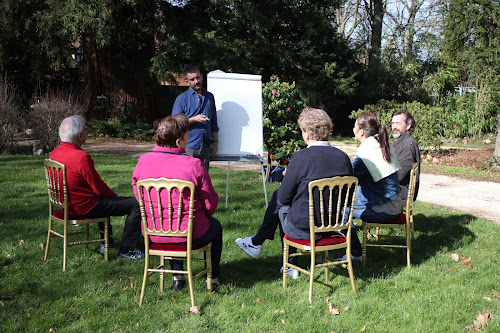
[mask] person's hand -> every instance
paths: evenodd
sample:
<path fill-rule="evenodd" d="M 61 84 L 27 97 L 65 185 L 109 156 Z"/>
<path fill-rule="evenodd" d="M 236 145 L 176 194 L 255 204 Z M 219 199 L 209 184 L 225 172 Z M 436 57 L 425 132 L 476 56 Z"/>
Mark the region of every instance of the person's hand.
<path fill-rule="evenodd" d="M 211 148 L 211 155 L 213 158 L 216 154 L 218 150 L 218 142 L 214 142 Z"/>
<path fill-rule="evenodd" d="M 209 120 L 207 116 L 202 114 L 199 114 L 195 116 L 191 118 L 190 118 L 193 122 L 197 122 L 202 123 L 207 122 L 205 121 Z"/>

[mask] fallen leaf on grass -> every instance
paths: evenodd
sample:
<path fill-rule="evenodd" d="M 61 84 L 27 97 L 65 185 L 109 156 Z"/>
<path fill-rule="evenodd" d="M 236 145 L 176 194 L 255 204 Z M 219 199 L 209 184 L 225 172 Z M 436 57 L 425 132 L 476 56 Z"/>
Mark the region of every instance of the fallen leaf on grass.
<path fill-rule="evenodd" d="M 329 313 L 332 315 L 339 315 L 340 313 L 340 311 L 338 309 L 334 308 L 333 307 L 330 299 L 327 300 L 327 301 L 329 309 Z"/>
<path fill-rule="evenodd" d="M 252 313 L 252 318 L 255 320 L 259 319 L 254 315 Z"/>
<path fill-rule="evenodd" d="M 344 306 L 343 309 L 344 312 L 349 310 L 350 309 L 349 306 Z"/>
<path fill-rule="evenodd" d="M 43 250 L 44 250 L 44 245 L 41 241 L 39 244 L 40 249 Z"/>
<path fill-rule="evenodd" d="M 128 290 L 129 287 L 127 286 L 122 289 L 124 291 Z"/>
<path fill-rule="evenodd" d="M 460 223 L 465 224 L 469 224 L 469 217 L 465 216 L 460 222 Z"/>
<path fill-rule="evenodd" d="M 29 202 L 25 202 L 24 204 L 25 206 L 29 206 L 31 204 Z"/>
<path fill-rule="evenodd" d="M 285 325 L 286 324 L 284 319 L 281 319 L 282 324 Z"/>
<path fill-rule="evenodd" d="M 55 333 L 55 330 L 51 328 L 49 329 L 49 333 Z"/>
<path fill-rule="evenodd" d="M 488 322 L 492 319 L 491 313 L 489 311 L 485 313 L 479 313 L 475 320 L 474 321 L 474 326 L 478 329 L 480 329 L 486 326 Z"/>
<path fill-rule="evenodd" d="M 465 326 L 465 330 L 466 329 L 470 332 L 478 332 L 475 328 L 469 325 L 470 326 Z"/>
<path fill-rule="evenodd" d="M 455 253 L 452 253 L 451 255 L 451 259 L 457 262 L 460 260 L 459 255 Z"/>
<path fill-rule="evenodd" d="M 360 331 L 360 333 L 367 331 L 366 330 L 366 325 L 364 326 L 363 327 Z"/>
<path fill-rule="evenodd" d="M 21 239 L 19 241 L 19 246 L 20 246 L 24 245 L 24 241 L 25 240 Z"/>
<path fill-rule="evenodd" d="M 466 265 L 466 267 L 470 269 L 472 268 L 471 261 L 471 257 L 467 258 L 468 257 L 462 257 L 461 259 L 461 263 L 465 265 Z"/>
<path fill-rule="evenodd" d="M 199 311 L 196 306 L 192 306 L 191 308 L 190 306 L 190 313 L 197 314 L 199 314 Z"/>
<path fill-rule="evenodd" d="M 6 257 L 6 259 L 11 259 L 12 257 L 12 255 L 11 254 L 7 254 Z"/>
<path fill-rule="evenodd" d="M 259 297 L 258 299 L 257 299 L 253 302 L 258 303 L 260 302 L 260 301 Z"/>
<path fill-rule="evenodd" d="M 483 297 L 484 299 L 490 302 L 491 302 L 491 298 L 489 297 Z"/>

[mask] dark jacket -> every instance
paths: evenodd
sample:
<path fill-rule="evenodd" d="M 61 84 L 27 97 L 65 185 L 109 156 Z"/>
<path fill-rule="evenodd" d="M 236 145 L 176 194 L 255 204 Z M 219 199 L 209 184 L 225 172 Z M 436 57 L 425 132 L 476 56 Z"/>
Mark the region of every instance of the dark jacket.
<path fill-rule="evenodd" d="M 327 146 L 311 146 L 295 153 L 292 157 L 281 185 L 278 191 L 278 199 L 284 205 L 290 205 L 288 213 L 287 220 L 295 226 L 296 228 L 309 233 L 309 210 L 308 183 L 313 180 L 338 176 L 352 176 L 352 167 L 349 157 L 343 152 L 335 147 Z"/>
<path fill-rule="evenodd" d="M 411 168 L 413 163 L 418 163 L 418 167 L 416 185 L 414 199 L 416 200 L 418 192 L 419 186 L 420 164 L 420 151 L 416 140 L 410 132 L 407 132 L 397 138 L 392 146 L 393 148 L 401 168 L 398 172 L 399 183 L 402 189 L 402 197 L 404 202 L 406 202 Z"/>

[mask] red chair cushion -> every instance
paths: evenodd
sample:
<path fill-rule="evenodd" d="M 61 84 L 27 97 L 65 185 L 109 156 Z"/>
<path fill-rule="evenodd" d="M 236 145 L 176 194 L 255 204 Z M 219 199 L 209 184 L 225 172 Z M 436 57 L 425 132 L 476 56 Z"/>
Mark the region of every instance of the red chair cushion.
<path fill-rule="evenodd" d="M 339 233 L 335 233 L 330 236 L 322 238 L 319 238 L 315 239 L 315 246 L 324 246 L 338 244 L 345 242 L 346 240 L 345 236 Z M 291 238 L 286 235 L 285 234 L 285 239 L 305 246 L 310 246 L 310 239 L 295 239 Z"/>
<path fill-rule="evenodd" d="M 150 249 L 152 250 L 159 251 L 187 251 L 187 244 L 183 243 L 151 243 L 150 245 Z M 205 244 L 192 245 L 192 249 L 198 249 L 203 247 L 207 245 L 209 243 Z"/>

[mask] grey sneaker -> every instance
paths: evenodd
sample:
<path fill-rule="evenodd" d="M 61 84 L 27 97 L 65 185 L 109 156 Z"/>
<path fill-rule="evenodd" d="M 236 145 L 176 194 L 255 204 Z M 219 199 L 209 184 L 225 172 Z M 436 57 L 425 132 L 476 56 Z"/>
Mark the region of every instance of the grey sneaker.
<path fill-rule="evenodd" d="M 295 269 L 291 268 L 288 268 L 288 276 L 293 279 L 297 279 L 299 276 L 299 271 Z M 281 267 L 280 272 L 281 273 L 283 273 L 284 267 Z"/>
<path fill-rule="evenodd" d="M 236 242 L 237 246 L 241 248 L 244 251 L 251 257 L 255 259 L 259 258 L 262 251 L 262 245 L 254 245 L 252 242 L 252 237 L 247 237 L 245 238 L 237 238 L 235 242 Z"/>
<path fill-rule="evenodd" d="M 140 260 L 144 258 L 145 254 L 145 252 L 141 250 L 137 249 L 129 249 L 129 251 L 127 252 L 122 252 L 120 248 L 117 251 L 116 258 L 125 258 L 135 260 Z"/>
<path fill-rule="evenodd" d="M 351 254 L 351 259 L 352 261 L 356 260 L 358 261 L 362 261 L 362 256 L 355 256 Z M 347 255 L 345 255 L 341 258 L 337 258 L 336 261 L 343 261 L 347 260 Z"/>

